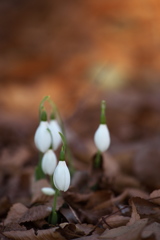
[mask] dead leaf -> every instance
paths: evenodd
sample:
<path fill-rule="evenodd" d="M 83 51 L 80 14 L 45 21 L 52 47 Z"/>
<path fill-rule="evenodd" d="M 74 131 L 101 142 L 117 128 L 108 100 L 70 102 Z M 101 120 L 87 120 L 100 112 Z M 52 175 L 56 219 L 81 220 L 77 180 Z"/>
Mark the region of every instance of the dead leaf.
<path fill-rule="evenodd" d="M 26 229 L 26 227 L 25 226 L 21 226 L 19 223 L 15 222 L 12 222 L 8 223 L 4 229 L 5 232 L 10 231 L 25 231 Z"/>
<path fill-rule="evenodd" d="M 58 229 L 58 232 L 62 233 L 60 234 L 63 235 L 66 239 L 70 239 L 79 238 L 85 235 L 85 233 L 79 229 L 77 228 L 75 224 L 68 223 L 64 223 L 60 225 L 60 229 Z"/>
<path fill-rule="evenodd" d="M 110 239 L 117 240 L 137 240 L 141 239 L 139 238 L 141 234 L 142 230 L 143 230 L 147 223 L 148 219 L 141 219 L 139 220 L 133 224 L 129 226 L 123 226 L 109 230 L 108 229 L 104 231 L 104 233 L 98 238 L 103 239 L 107 239 L 112 240 Z"/>
<path fill-rule="evenodd" d="M 156 222 L 155 222 L 153 223 L 152 223 L 145 227 L 142 233 L 142 237 L 143 239 L 147 239 L 152 236 L 155 236 L 156 238 L 156 240 L 159 240 L 160 238 L 160 224 Z"/>
<path fill-rule="evenodd" d="M 60 213 L 64 216 L 69 223 L 79 223 L 81 222 L 76 213 L 73 209 L 73 208 L 69 206 L 67 207 L 62 207 L 59 209 Z"/>
<path fill-rule="evenodd" d="M 117 227 L 126 225 L 128 223 L 130 219 L 131 218 L 126 216 L 115 214 L 117 215 L 113 215 L 105 216 L 103 217 L 104 221 L 103 220 L 104 224 L 104 227 L 109 226 L 111 228 L 117 228 Z"/>
<path fill-rule="evenodd" d="M 4 224 L 5 226 L 10 223 L 14 222 L 18 223 L 20 218 L 27 212 L 28 208 L 24 206 L 24 205 L 20 203 L 17 203 L 15 204 L 11 207 L 9 212 L 8 213 L 7 217 L 4 222 Z"/>
<path fill-rule="evenodd" d="M 95 226 L 91 224 L 76 224 L 76 226 L 77 228 L 85 233 L 85 235 L 87 235 L 96 228 L 95 227 Z"/>
<path fill-rule="evenodd" d="M 160 189 L 156 190 L 155 190 L 150 194 L 149 199 L 151 202 L 156 203 L 160 205 Z"/>
<path fill-rule="evenodd" d="M 133 197 L 132 200 L 134 203 L 136 207 L 137 211 L 138 214 L 142 217 L 148 217 L 153 218 L 151 217 L 159 219 L 160 217 L 160 206 L 153 203 L 148 200 L 137 197 Z"/>
<path fill-rule="evenodd" d="M 129 199 L 131 197 L 138 197 L 142 198 L 147 199 L 149 198 L 149 194 L 146 192 L 140 189 L 136 188 L 126 188 L 127 193 L 128 191 L 128 195 Z"/>
<path fill-rule="evenodd" d="M 27 210 L 19 220 L 19 223 L 31 222 L 43 219 L 50 215 L 50 214 L 52 210 L 53 209 L 49 206 L 45 205 L 40 205 L 38 206 L 34 206 Z"/>
<path fill-rule="evenodd" d="M 129 222 L 128 222 L 127 226 L 129 226 L 133 224 L 137 221 L 140 220 L 140 216 L 137 212 L 136 206 L 135 205 L 133 201 L 132 200 L 131 198 L 129 201 L 129 203 L 132 209 L 131 217 Z"/>
<path fill-rule="evenodd" d="M 39 230 L 36 232 L 32 229 L 25 231 L 17 231 L 3 232 L 4 235 L 9 238 L 15 240 L 45 240 L 43 239 L 52 240 L 65 240 L 65 239 L 60 233 L 55 230 L 58 228 L 49 228 L 51 229 L 43 230 Z"/>
<path fill-rule="evenodd" d="M 90 196 L 85 207 L 87 209 L 92 209 L 90 208 L 96 209 L 96 205 L 97 206 L 110 199 L 113 197 L 113 193 L 111 191 L 107 190 L 102 190 L 98 191 L 92 192 L 91 191 Z"/>
<path fill-rule="evenodd" d="M 126 198 L 128 193 L 126 192 L 128 191 L 124 191 L 124 192 L 116 197 L 113 197 L 110 199 L 101 203 L 94 207 L 94 210 L 100 210 L 105 209 L 120 203 Z"/>

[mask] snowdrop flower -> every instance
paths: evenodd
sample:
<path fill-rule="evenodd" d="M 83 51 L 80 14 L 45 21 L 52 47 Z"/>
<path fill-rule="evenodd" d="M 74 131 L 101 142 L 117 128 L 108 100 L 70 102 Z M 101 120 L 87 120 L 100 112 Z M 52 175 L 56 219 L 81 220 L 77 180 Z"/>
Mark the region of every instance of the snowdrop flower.
<path fill-rule="evenodd" d="M 52 138 L 52 146 L 54 151 L 57 150 L 58 146 L 59 147 L 61 143 L 61 138 L 59 134 L 59 132 L 63 132 L 62 131 L 56 119 L 51 119 L 51 121 L 49 123 L 49 127 Z"/>
<path fill-rule="evenodd" d="M 47 129 L 48 127 L 47 116 L 44 110 L 42 113 L 42 115 L 41 120 L 39 125 L 35 133 L 34 140 L 35 144 L 39 151 L 43 152 L 43 153 L 47 151 L 51 145 L 51 136 L 48 130 Z"/>
<path fill-rule="evenodd" d="M 106 124 L 105 111 L 105 101 L 102 101 L 101 106 L 101 113 L 100 124 L 94 135 L 94 141 L 97 148 L 100 152 L 103 152 L 107 150 L 110 144 L 110 136 L 108 128 Z"/>
<path fill-rule="evenodd" d="M 95 133 L 94 137 L 94 141 L 97 148 L 100 152 L 103 152 L 107 150 L 110 144 L 110 137 L 108 127 L 104 124 L 100 124 L 98 128 Z"/>
<path fill-rule="evenodd" d="M 61 160 L 60 160 L 54 172 L 53 178 L 54 184 L 57 189 L 61 191 L 67 191 L 70 185 L 70 175 L 69 170 L 67 166 L 65 161 Z"/>
<path fill-rule="evenodd" d="M 45 174 L 52 175 L 56 167 L 57 163 L 57 158 L 55 154 L 52 149 L 48 149 L 43 156 L 42 161 L 42 169 Z"/>
<path fill-rule="evenodd" d="M 53 188 L 47 187 L 43 187 L 41 190 L 45 195 L 52 196 L 55 194 L 55 190 Z"/>

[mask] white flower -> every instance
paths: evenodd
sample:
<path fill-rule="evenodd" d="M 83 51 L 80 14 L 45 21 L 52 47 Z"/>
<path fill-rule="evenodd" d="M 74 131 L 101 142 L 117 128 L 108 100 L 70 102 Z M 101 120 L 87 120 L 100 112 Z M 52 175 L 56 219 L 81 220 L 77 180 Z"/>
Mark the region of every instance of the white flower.
<path fill-rule="evenodd" d="M 61 191 L 67 191 L 70 185 L 70 174 L 67 166 L 65 161 L 59 161 L 59 162 L 54 172 L 53 178 L 54 184 L 57 189 Z"/>
<path fill-rule="evenodd" d="M 43 153 L 47 151 L 51 145 L 51 136 L 48 130 L 47 131 L 48 126 L 48 122 L 46 121 L 41 121 L 37 129 L 35 134 L 34 139 L 35 144 L 39 151 L 43 152 Z"/>
<path fill-rule="evenodd" d="M 94 137 L 94 141 L 97 148 L 100 152 L 103 152 L 107 150 L 110 144 L 110 136 L 108 128 L 106 124 L 100 124 L 98 128 L 95 133 Z"/>
<path fill-rule="evenodd" d="M 52 188 L 48 187 L 44 187 L 40 190 L 46 195 L 51 196 L 55 194 L 55 190 Z"/>
<path fill-rule="evenodd" d="M 52 149 L 48 149 L 50 150 L 47 150 L 43 156 L 42 161 L 42 169 L 45 174 L 52 175 L 56 167 L 57 163 L 57 158 L 55 154 Z"/>
<path fill-rule="evenodd" d="M 59 132 L 63 132 L 62 131 L 57 121 L 58 120 L 52 119 L 49 123 L 49 128 L 51 132 L 52 138 L 52 144 L 53 150 L 57 150 L 57 149 L 59 146 L 61 142 L 61 138 Z"/>

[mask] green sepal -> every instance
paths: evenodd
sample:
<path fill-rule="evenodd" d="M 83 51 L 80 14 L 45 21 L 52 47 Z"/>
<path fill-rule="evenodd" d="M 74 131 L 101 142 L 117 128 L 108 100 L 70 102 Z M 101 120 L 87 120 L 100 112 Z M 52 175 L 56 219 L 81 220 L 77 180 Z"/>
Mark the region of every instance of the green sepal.
<path fill-rule="evenodd" d="M 53 120 L 55 120 L 55 115 L 53 111 L 52 112 L 50 116 L 50 119 Z"/>
<path fill-rule="evenodd" d="M 63 145 L 60 152 L 59 160 L 61 161 L 65 161 L 65 150 L 64 145 Z"/>
<path fill-rule="evenodd" d="M 43 110 L 42 112 L 41 110 L 40 121 L 47 121 L 47 114 L 45 110 Z"/>

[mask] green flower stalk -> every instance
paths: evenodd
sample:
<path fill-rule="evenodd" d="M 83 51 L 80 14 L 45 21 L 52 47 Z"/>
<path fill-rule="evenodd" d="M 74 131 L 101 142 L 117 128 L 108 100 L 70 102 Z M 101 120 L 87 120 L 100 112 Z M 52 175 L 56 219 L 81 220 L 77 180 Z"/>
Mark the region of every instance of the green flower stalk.
<path fill-rule="evenodd" d="M 51 118 L 50 125 L 50 129 L 53 133 L 54 131 L 54 127 L 57 133 L 58 128 L 59 130 L 58 132 L 62 133 L 61 138 L 64 137 L 65 144 L 66 150 L 66 154 L 68 162 L 68 164 L 71 176 L 74 174 L 75 170 L 74 170 L 72 154 L 71 153 L 70 148 L 67 141 L 66 136 L 64 125 L 60 114 L 58 109 L 54 102 L 49 98 L 48 101 L 50 104 L 52 108 Z M 56 133 L 55 142 L 54 144 L 54 137 L 53 140 L 53 149 L 56 149 L 58 144 L 59 147 L 61 141 Z M 56 119 L 56 122 L 53 122 L 54 119 Z M 53 130 L 52 128 L 53 125 Z M 56 126 L 57 125 L 59 126 Z"/>

